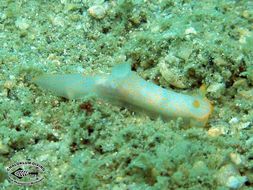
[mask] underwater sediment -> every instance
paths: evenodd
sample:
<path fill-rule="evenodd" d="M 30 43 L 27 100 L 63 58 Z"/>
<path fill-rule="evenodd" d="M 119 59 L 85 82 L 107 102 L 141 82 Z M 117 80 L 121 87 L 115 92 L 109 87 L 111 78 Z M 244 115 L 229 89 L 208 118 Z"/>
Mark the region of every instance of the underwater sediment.
<path fill-rule="evenodd" d="M 42 165 L 45 169 L 43 181 L 31 185 L 31 189 L 203 189 L 253 189 L 253 63 L 253 11 L 253 2 L 224 0 L 218 1 L 171 1 L 165 0 L 155 1 L 131 0 L 105 1 L 101 0 L 91 1 L 64 0 L 56 1 L 22 1 L 2 0 L 0 7 L 0 156 L 0 189 L 14 189 L 18 186 L 8 179 L 10 175 L 6 168 L 15 163 L 29 160 Z M 190 126 L 180 117 L 165 121 L 161 118 L 153 118 L 122 106 L 116 106 L 91 96 L 86 96 L 77 100 L 69 100 L 56 96 L 34 85 L 33 78 L 45 74 L 63 74 L 78 73 L 86 76 L 109 73 L 114 66 L 126 62 L 130 63 L 132 71 L 137 73 L 141 78 L 162 88 L 193 96 L 197 94 L 201 86 L 206 86 L 205 95 L 215 108 L 204 127 Z"/>

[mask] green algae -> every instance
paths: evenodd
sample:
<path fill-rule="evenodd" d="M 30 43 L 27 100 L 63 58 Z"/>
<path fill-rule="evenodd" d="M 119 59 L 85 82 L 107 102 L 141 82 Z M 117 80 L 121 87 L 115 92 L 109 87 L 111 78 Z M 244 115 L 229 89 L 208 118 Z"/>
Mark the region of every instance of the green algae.
<path fill-rule="evenodd" d="M 45 1 L 22 1 L 2 0 L 0 7 L 0 120 L 0 189 L 14 189 L 18 187 L 8 182 L 5 168 L 13 163 L 29 159 L 41 164 L 46 168 L 47 172 L 43 183 L 33 185 L 31 189 L 153 189 L 228 189 L 225 184 L 219 183 L 215 176 L 224 175 L 219 169 L 232 163 L 242 176 L 246 176 L 248 180 L 241 188 L 246 189 L 253 189 L 252 164 L 252 124 L 253 120 L 252 87 L 253 82 L 252 65 L 252 37 L 253 5 L 251 1 L 200 1 L 136 1 L 132 0 L 106 1 Z M 180 119 L 166 123 L 160 120 L 153 120 L 120 107 L 113 106 L 95 99 L 87 97 L 77 101 L 68 101 L 41 90 L 32 84 L 32 79 L 42 73 L 79 73 L 90 74 L 100 72 L 108 72 L 114 65 L 128 60 L 132 65 L 132 69 L 137 71 L 142 77 L 164 87 L 189 92 L 196 90 L 202 83 L 210 87 L 207 95 L 214 103 L 214 112 L 206 128 L 202 129 L 194 128 L 188 129 L 183 126 Z M 103 4 L 108 3 L 109 7 L 104 17 L 100 19 L 93 18 L 87 11 L 91 6 Z M 231 159 L 230 153 L 236 153 L 242 157 L 242 161 L 239 165 Z M 209 136 L 213 128 L 223 131 L 220 135 Z M 240 126 L 250 121 L 249 127 L 241 128 Z M 171 71 L 176 75 L 174 81 L 172 76 Z"/>

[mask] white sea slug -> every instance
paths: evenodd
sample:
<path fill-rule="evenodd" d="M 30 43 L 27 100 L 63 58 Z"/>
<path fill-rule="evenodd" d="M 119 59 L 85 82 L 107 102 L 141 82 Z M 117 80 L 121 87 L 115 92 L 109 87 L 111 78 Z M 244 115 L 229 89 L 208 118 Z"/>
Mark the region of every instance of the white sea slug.
<path fill-rule="evenodd" d="M 134 111 L 143 112 L 153 118 L 159 116 L 165 120 L 174 119 L 180 117 L 187 121 L 190 126 L 204 126 L 206 123 L 212 111 L 212 106 L 207 98 L 200 96 L 193 96 L 177 93 L 171 90 L 168 90 L 149 82 L 145 81 L 129 68 L 131 67 L 127 62 L 114 67 L 111 74 L 88 76 L 84 76 L 80 74 L 47 75 L 41 76 L 35 79 L 35 83 L 45 89 L 47 89 L 53 92 L 57 95 L 70 99 L 78 99 L 88 95 L 94 95 L 115 104 L 127 107 Z"/>

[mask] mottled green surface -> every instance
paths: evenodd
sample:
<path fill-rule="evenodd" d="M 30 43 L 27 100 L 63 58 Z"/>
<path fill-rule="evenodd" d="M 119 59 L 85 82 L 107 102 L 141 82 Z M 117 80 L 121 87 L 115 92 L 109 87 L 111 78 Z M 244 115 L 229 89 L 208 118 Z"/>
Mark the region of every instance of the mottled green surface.
<path fill-rule="evenodd" d="M 240 189 L 253 189 L 253 39 L 253 2 L 248 0 L 205 0 L 201 1 L 165 0 L 156 1 L 132 0 L 104 1 L 80 0 L 43 1 L 39 0 L 1 0 L 0 9 L 0 189 L 17 189 L 16 185 L 8 182 L 5 168 L 13 163 L 29 159 L 43 165 L 46 170 L 44 183 L 34 185 L 31 189 L 141 189 L 225 189 L 234 184 L 229 180 L 247 178 L 247 182 Z M 146 116 L 134 113 L 121 107 L 113 106 L 97 99 L 87 97 L 77 101 L 70 101 L 57 97 L 36 87 L 32 82 L 32 78 L 43 73 L 79 73 L 90 74 L 109 71 L 114 65 L 128 60 L 141 77 L 166 88 L 172 88 L 179 92 L 193 93 L 204 83 L 207 87 L 207 97 L 214 103 L 214 112 L 206 128 L 188 128 L 182 124 L 180 119 L 166 123 L 160 120 L 152 120 Z"/>

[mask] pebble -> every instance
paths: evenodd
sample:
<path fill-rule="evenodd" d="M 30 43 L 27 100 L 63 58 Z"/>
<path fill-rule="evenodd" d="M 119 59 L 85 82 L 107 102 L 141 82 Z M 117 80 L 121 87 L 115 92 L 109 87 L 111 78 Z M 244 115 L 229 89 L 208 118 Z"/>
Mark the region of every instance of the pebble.
<path fill-rule="evenodd" d="M 9 153 L 9 147 L 6 145 L 2 144 L 1 140 L 0 142 L 0 155 L 4 155 Z"/>
<path fill-rule="evenodd" d="M 21 30 L 27 30 L 30 26 L 30 25 L 27 19 L 21 18 L 17 19 L 15 22 L 15 26 Z"/>
<path fill-rule="evenodd" d="M 174 69 L 168 69 L 168 65 L 163 61 L 162 60 L 159 64 L 159 70 L 164 79 L 173 86 L 181 89 L 186 88 L 186 86 L 184 78 L 180 73 L 178 70 Z"/>
<path fill-rule="evenodd" d="M 9 89 L 9 90 L 13 88 L 15 85 L 16 84 L 12 81 L 10 80 L 6 80 L 8 81 L 5 81 L 4 85 L 3 85 L 5 89 Z"/>
<path fill-rule="evenodd" d="M 218 98 L 222 95 L 225 90 L 225 84 L 223 83 L 215 83 L 211 84 L 207 89 L 207 92 L 209 92 L 213 94 L 216 98 Z"/>
<path fill-rule="evenodd" d="M 249 90 L 243 90 L 238 92 L 238 94 L 242 96 L 244 98 L 248 99 L 249 100 L 253 100 L 253 88 Z"/>
<path fill-rule="evenodd" d="M 218 183 L 232 189 L 237 189 L 243 186 L 243 184 L 247 181 L 247 177 L 245 176 L 241 176 L 238 171 L 233 165 L 229 164 L 227 164 L 220 168 L 219 172 L 216 176 Z"/>
<path fill-rule="evenodd" d="M 207 133 L 209 135 L 207 136 L 214 137 L 218 137 L 218 136 L 226 134 L 225 130 L 221 128 L 213 127 L 214 128 L 210 128 Z"/>
<path fill-rule="evenodd" d="M 97 19 L 101 19 L 105 17 L 108 7 L 109 6 L 103 5 L 93 5 L 95 6 L 91 6 L 88 10 L 88 13 L 93 17 Z"/>
<path fill-rule="evenodd" d="M 213 58 L 215 59 L 213 60 L 216 65 L 219 66 L 224 66 L 228 65 L 228 62 L 227 61 L 220 57 L 215 57 L 217 58 Z"/>
<path fill-rule="evenodd" d="M 235 124 L 239 122 L 239 119 L 237 117 L 233 117 L 229 122 L 229 124 Z"/>
<path fill-rule="evenodd" d="M 233 189 L 237 189 L 241 187 L 247 180 L 248 179 L 244 176 L 231 176 L 227 179 L 226 186 Z"/>
<path fill-rule="evenodd" d="M 253 137 L 251 137 L 246 141 L 245 145 L 246 143 L 246 146 L 250 147 L 253 146 Z"/>
<path fill-rule="evenodd" d="M 245 122 L 233 123 L 234 122 L 230 123 L 232 127 L 240 130 L 248 129 L 252 127 L 252 126 L 251 122 Z"/>
<path fill-rule="evenodd" d="M 216 122 L 211 124 L 211 128 L 207 131 L 208 136 L 213 137 L 217 137 L 222 135 L 226 135 L 228 133 L 229 125 L 228 123 L 224 122 L 219 121 L 221 122 Z"/>
<path fill-rule="evenodd" d="M 240 122 L 242 123 L 238 124 L 237 128 L 241 130 L 243 129 L 247 129 L 251 127 L 251 125 L 252 127 L 251 122 Z"/>
<path fill-rule="evenodd" d="M 243 78 L 240 78 L 234 82 L 233 85 L 234 88 L 246 88 L 247 86 L 247 80 Z"/>
<path fill-rule="evenodd" d="M 233 153 L 233 152 L 229 154 L 229 156 L 232 162 L 236 165 L 241 165 L 243 163 L 243 159 L 241 155 L 237 153 Z"/>
<path fill-rule="evenodd" d="M 186 36 L 187 35 L 192 34 L 197 34 L 197 30 L 196 32 L 195 28 L 191 27 L 189 29 L 188 27 L 185 31 Z"/>

